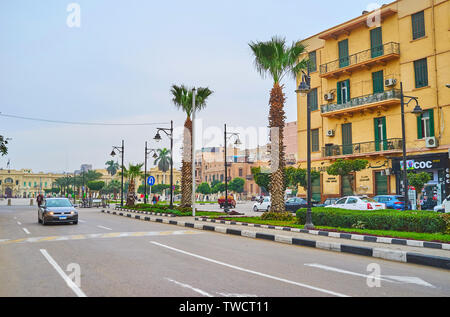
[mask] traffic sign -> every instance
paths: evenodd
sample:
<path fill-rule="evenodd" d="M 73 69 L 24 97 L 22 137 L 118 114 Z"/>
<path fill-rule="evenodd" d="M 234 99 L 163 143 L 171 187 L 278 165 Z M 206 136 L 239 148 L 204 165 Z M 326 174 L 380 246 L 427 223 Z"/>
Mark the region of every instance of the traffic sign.
<path fill-rule="evenodd" d="M 149 176 L 147 180 L 147 183 L 149 186 L 153 186 L 155 183 L 155 177 L 151 176 Z"/>

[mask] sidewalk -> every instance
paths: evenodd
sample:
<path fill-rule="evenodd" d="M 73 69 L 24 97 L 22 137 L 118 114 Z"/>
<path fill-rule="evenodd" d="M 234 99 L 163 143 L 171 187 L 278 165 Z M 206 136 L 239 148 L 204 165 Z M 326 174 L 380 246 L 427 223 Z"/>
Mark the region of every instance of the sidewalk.
<path fill-rule="evenodd" d="M 185 217 L 177 217 L 162 215 L 153 215 L 143 212 L 138 212 L 124 211 L 117 209 L 103 209 L 102 212 L 104 213 L 147 221 L 157 222 L 202 230 L 211 231 L 251 238 L 262 239 L 276 242 L 322 249 L 332 251 L 348 253 L 385 259 L 395 261 L 418 264 L 442 268 L 450 270 L 450 247 L 447 243 L 442 249 L 400 244 L 383 244 L 379 242 L 373 242 L 365 240 L 350 240 L 352 235 L 345 239 L 337 237 L 321 235 L 308 233 L 285 229 L 278 227 L 239 225 L 231 221 L 216 220 L 215 222 L 206 222 L 203 218 Z"/>

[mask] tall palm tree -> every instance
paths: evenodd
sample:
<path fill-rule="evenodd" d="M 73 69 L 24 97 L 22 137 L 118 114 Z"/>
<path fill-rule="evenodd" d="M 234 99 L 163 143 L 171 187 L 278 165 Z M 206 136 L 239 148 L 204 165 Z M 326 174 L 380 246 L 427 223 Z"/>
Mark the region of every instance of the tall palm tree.
<path fill-rule="evenodd" d="M 135 181 L 137 178 L 141 178 L 143 175 L 142 169 L 143 163 L 134 165 L 130 163 L 128 168 L 127 169 L 124 165 L 123 172 L 123 176 L 127 178 L 128 179 L 127 200 L 126 205 L 129 206 L 134 206 L 135 202 Z M 119 175 L 121 175 L 121 172 L 119 172 Z"/>
<path fill-rule="evenodd" d="M 272 173 L 270 186 L 271 202 L 271 211 L 276 212 L 280 212 L 285 211 L 284 197 L 285 185 L 284 175 L 285 161 L 285 155 L 283 141 L 284 127 L 286 118 L 284 109 L 285 97 L 281 82 L 285 76 L 289 74 L 296 78 L 300 71 L 307 68 L 307 59 L 300 60 L 301 55 L 305 52 L 305 47 L 300 44 L 294 43 L 290 46 L 286 46 L 286 39 L 274 36 L 270 41 L 264 42 L 254 42 L 248 43 L 251 49 L 255 58 L 254 62 L 257 72 L 264 78 L 269 75 L 273 80 L 274 84 L 270 94 L 269 126 L 271 130 L 272 153 L 271 166 Z M 275 146 L 278 142 L 278 148 Z M 272 135 L 275 133 L 279 135 Z"/>
<path fill-rule="evenodd" d="M 207 88 L 197 88 L 195 101 L 195 105 L 193 108 L 193 100 L 192 89 L 189 88 L 183 85 L 179 86 L 173 84 L 171 90 L 173 104 L 179 109 L 181 109 L 185 113 L 187 117 L 184 124 L 183 156 L 182 163 L 181 196 L 182 194 L 181 203 L 181 207 L 186 207 L 191 205 L 192 187 L 192 168 L 191 163 L 193 158 L 191 149 L 192 139 L 192 122 L 191 118 L 193 111 L 197 112 L 206 107 L 206 99 L 214 92 Z"/>
<path fill-rule="evenodd" d="M 110 175 L 113 176 L 116 174 L 120 167 L 120 165 L 116 162 L 112 161 L 114 160 L 110 160 L 105 163 L 106 167 L 107 165 L 107 170 Z"/>

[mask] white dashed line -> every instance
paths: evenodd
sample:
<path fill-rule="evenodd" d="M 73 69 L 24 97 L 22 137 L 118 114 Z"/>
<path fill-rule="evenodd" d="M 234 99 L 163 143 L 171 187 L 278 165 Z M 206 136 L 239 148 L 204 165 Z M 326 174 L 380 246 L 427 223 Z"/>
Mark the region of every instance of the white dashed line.
<path fill-rule="evenodd" d="M 111 230 L 112 232 L 112 229 L 110 228 L 99 225 L 97 225 L 97 227 L 103 229 L 107 230 Z"/>
<path fill-rule="evenodd" d="M 22 228 L 26 234 L 30 234 L 30 233 L 26 228 Z"/>

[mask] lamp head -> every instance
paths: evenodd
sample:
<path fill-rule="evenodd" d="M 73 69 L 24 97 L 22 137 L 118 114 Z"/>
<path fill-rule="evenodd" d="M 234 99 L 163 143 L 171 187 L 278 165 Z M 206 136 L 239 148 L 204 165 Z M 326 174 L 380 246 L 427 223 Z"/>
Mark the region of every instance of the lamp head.
<path fill-rule="evenodd" d="M 412 112 L 414 114 L 417 116 L 419 116 L 423 114 L 423 109 L 417 104 Z"/>
<path fill-rule="evenodd" d="M 296 89 L 296 93 L 304 94 L 308 94 L 310 91 L 310 85 L 305 81 L 305 77 L 303 76 L 302 82 L 300 84 L 297 90 Z"/>
<path fill-rule="evenodd" d="M 235 143 L 234 144 L 238 146 L 242 144 L 242 143 L 239 138 L 235 141 Z"/>
<path fill-rule="evenodd" d="M 116 154 L 114 150 L 113 149 L 110 155 L 111 155 L 113 158 Z"/>
<path fill-rule="evenodd" d="M 155 141 L 157 142 L 161 141 L 161 135 L 159 133 L 159 131 L 158 131 L 154 138 Z"/>

